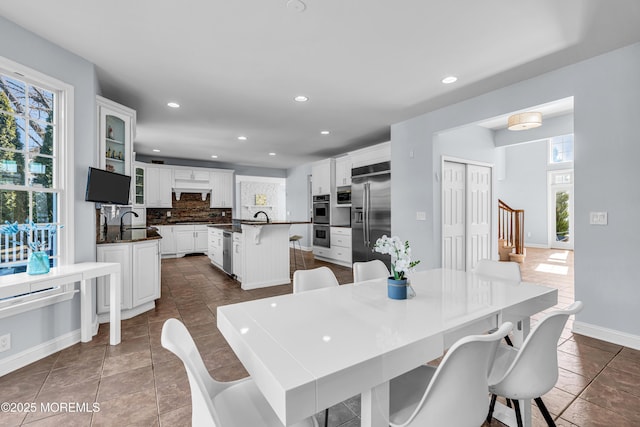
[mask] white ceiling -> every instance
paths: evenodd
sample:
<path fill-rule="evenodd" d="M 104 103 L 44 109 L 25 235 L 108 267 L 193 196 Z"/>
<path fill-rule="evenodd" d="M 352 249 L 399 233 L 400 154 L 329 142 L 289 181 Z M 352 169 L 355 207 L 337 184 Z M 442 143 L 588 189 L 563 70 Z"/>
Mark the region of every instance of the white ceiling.
<path fill-rule="evenodd" d="M 134 150 L 140 154 L 206 160 L 218 154 L 218 161 L 259 166 L 286 168 L 389 139 L 389 125 L 447 105 L 640 40 L 640 3 L 636 0 L 535 0 L 447 0 L 304 0 L 307 9 L 300 13 L 285 0 L 191 0 L 184 2 L 161 0 L 1 0 L 0 12 L 4 17 L 95 63 L 103 95 L 138 110 L 138 124 Z M 452 85 L 443 85 L 440 80 L 451 73 L 460 79 Z M 298 93 L 311 99 L 302 105 L 292 100 Z M 178 111 L 167 107 L 168 100 L 182 104 Z M 319 134 L 325 128 L 332 132 L 327 137 Z M 248 141 L 237 141 L 239 135 L 247 135 Z"/>

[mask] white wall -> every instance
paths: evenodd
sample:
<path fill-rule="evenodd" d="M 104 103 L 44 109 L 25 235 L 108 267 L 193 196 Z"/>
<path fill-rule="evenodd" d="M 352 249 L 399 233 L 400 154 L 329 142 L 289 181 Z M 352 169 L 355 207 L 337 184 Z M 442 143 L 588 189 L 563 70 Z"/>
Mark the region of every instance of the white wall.
<path fill-rule="evenodd" d="M 256 177 L 247 176 L 236 176 L 236 214 L 237 218 L 246 219 L 253 219 L 255 214 L 260 211 L 264 211 L 268 216 L 270 220 L 276 221 L 283 221 L 286 217 L 285 210 L 286 212 L 286 180 L 282 178 Z M 256 195 L 266 195 L 266 202 L 264 206 L 256 206 Z M 264 219 L 264 216 L 259 217 Z"/>
<path fill-rule="evenodd" d="M 640 316 L 637 310 L 640 293 L 635 259 L 640 252 L 633 236 L 639 235 L 640 187 L 634 184 L 640 181 L 640 169 L 637 164 L 640 154 L 636 125 L 640 109 L 640 43 L 630 46 L 437 110 L 392 126 L 392 234 L 412 237 L 415 256 L 430 268 L 440 266 L 439 224 L 434 221 L 435 213 L 440 212 L 440 196 L 434 173 L 433 137 L 438 132 L 564 98 L 574 96 L 575 174 L 575 225 L 577 238 L 575 244 L 575 297 L 585 303 L 585 310 L 576 319 L 593 329 L 599 329 L 640 342 Z M 588 223 L 589 211 L 608 211 L 609 226 L 593 226 Z M 427 222 L 415 221 L 415 214 L 417 210 L 431 212 Z M 419 190 L 415 183 L 423 183 Z M 407 156 L 412 150 L 414 158 Z"/>
<path fill-rule="evenodd" d="M 98 89 L 93 64 L 51 43 L 0 17 L 0 55 L 13 61 L 72 85 L 74 89 L 74 162 L 71 173 L 75 174 L 74 210 L 75 223 L 66 226 L 75 228 L 75 259 L 71 262 L 95 261 L 95 221 L 94 204 L 84 201 L 88 166 L 96 166 L 97 152 L 95 95 Z M 80 326 L 79 299 L 77 296 L 72 300 L 0 320 L 0 334 L 11 333 L 12 349 L 2 353 L 0 362 L 27 350 L 78 330 Z"/>
<path fill-rule="evenodd" d="M 308 178 L 312 173 L 312 163 L 308 163 L 303 165 L 293 168 L 287 170 L 286 190 L 287 219 L 291 221 L 310 221 L 311 215 L 309 203 L 309 197 Z M 312 229 L 311 225 L 304 225 L 293 225 L 290 230 L 291 235 L 297 234 L 304 237 L 300 242 L 301 246 L 307 248 L 312 248 Z"/>

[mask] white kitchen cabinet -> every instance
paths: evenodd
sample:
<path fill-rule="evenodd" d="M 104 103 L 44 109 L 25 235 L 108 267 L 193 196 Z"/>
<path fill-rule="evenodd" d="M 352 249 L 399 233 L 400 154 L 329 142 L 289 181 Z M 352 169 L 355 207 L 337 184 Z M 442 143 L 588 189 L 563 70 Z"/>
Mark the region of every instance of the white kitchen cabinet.
<path fill-rule="evenodd" d="M 351 159 L 353 168 L 375 164 L 391 160 L 391 147 L 390 142 L 386 142 L 354 151 L 349 152 Z"/>
<path fill-rule="evenodd" d="M 158 232 L 162 237 L 160 244 L 160 249 L 161 255 L 176 255 L 176 247 L 175 226 L 157 226 Z"/>
<path fill-rule="evenodd" d="M 331 255 L 329 257 L 339 262 L 336 263 L 350 267 L 352 263 L 352 253 L 351 230 L 350 228 L 342 227 L 331 227 L 330 230 Z"/>
<path fill-rule="evenodd" d="M 208 183 L 210 178 L 208 170 L 204 169 L 193 169 L 177 168 L 173 168 L 173 177 L 174 181 L 196 181 L 201 182 Z"/>
<path fill-rule="evenodd" d="M 121 290 L 122 318 L 127 319 L 154 308 L 155 306 L 154 300 L 160 298 L 160 266 L 159 239 L 136 242 L 112 244 L 102 244 L 97 246 L 97 262 L 116 262 L 121 264 Z M 98 278 L 97 295 L 97 309 L 99 316 L 99 321 L 107 321 L 109 316 L 109 286 L 102 282 L 105 278 Z"/>
<path fill-rule="evenodd" d="M 213 227 L 208 227 L 208 255 L 212 263 L 218 267 L 222 269 L 223 267 L 223 230 Z"/>
<path fill-rule="evenodd" d="M 338 187 L 343 186 L 347 186 L 351 185 L 351 170 L 352 168 L 351 157 L 347 155 L 335 159 L 335 185 Z"/>
<path fill-rule="evenodd" d="M 175 225 L 176 249 L 176 253 L 179 255 L 183 255 L 189 253 L 197 253 L 199 252 L 206 253 L 208 249 L 207 236 L 207 225 Z"/>
<path fill-rule="evenodd" d="M 148 166 L 146 169 L 147 180 L 146 178 L 146 207 L 151 208 L 172 208 L 172 170 L 168 168 L 152 167 Z"/>
<path fill-rule="evenodd" d="M 335 170 L 335 160 L 332 158 L 317 162 L 312 165 L 312 194 L 315 195 L 331 194 L 334 188 Z"/>
<path fill-rule="evenodd" d="M 98 136 L 100 168 L 109 171 L 130 176 L 132 175 L 133 141 L 135 134 L 136 111 L 99 96 L 96 96 L 97 111 L 98 119 Z"/>
<path fill-rule="evenodd" d="M 242 270 L 242 266 L 244 265 L 242 257 L 243 256 L 242 237 L 242 233 L 235 232 L 233 235 L 233 247 L 232 245 L 233 253 L 232 257 L 233 267 L 233 273 L 238 281 L 242 283 L 242 277 L 243 275 Z"/>
<path fill-rule="evenodd" d="M 232 208 L 233 204 L 233 188 L 234 184 L 233 179 L 233 171 L 215 171 L 210 173 L 210 180 L 212 191 L 210 205 L 211 208 Z"/>
<path fill-rule="evenodd" d="M 145 166 L 140 163 L 135 163 L 134 168 L 134 172 L 132 180 L 133 206 L 136 207 L 141 208 L 146 206 L 145 189 L 145 181 L 146 177 L 145 170 Z"/>

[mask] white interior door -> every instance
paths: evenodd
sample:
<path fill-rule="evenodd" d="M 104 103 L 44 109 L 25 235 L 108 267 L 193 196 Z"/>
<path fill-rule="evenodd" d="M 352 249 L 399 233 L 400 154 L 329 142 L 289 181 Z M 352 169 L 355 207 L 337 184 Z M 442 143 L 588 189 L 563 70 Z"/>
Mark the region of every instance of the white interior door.
<path fill-rule="evenodd" d="M 465 270 L 466 263 L 465 258 L 466 251 L 465 246 L 466 237 L 465 232 L 465 221 L 466 213 L 465 209 L 466 195 L 466 164 L 446 161 L 443 163 L 442 176 L 442 233 L 443 237 L 442 254 L 442 264 L 443 268 L 459 270 Z"/>
<path fill-rule="evenodd" d="M 468 271 L 474 268 L 478 260 L 491 257 L 492 179 L 492 169 L 488 166 L 451 161 L 444 161 L 442 171 L 442 267 L 464 271 Z"/>
<path fill-rule="evenodd" d="M 467 227 L 466 248 L 466 271 L 471 271 L 477 264 L 480 259 L 490 259 L 491 237 L 491 211 L 492 199 L 491 195 L 492 179 L 492 169 L 489 167 L 469 164 L 466 171 L 467 181 L 466 193 L 467 197 L 467 214 L 466 221 Z"/>

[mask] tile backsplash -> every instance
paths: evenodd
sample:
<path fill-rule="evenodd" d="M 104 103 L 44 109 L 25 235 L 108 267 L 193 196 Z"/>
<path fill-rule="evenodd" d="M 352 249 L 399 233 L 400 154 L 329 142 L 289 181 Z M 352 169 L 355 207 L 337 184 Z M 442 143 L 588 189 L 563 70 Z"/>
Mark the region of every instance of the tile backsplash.
<path fill-rule="evenodd" d="M 172 208 L 147 208 L 147 225 L 163 225 L 188 222 L 203 222 L 218 223 L 222 224 L 227 223 L 231 223 L 232 215 L 232 208 L 210 208 L 210 200 L 211 194 L 207 195 L 207 199 L 203 201 L 200 194 L 190 193 L 182 193 L 180 200 L 176 200 L 174 192 L 172 195 Z M 167 218 L 167 212 L 171 212 L 171 216 Z"/>

